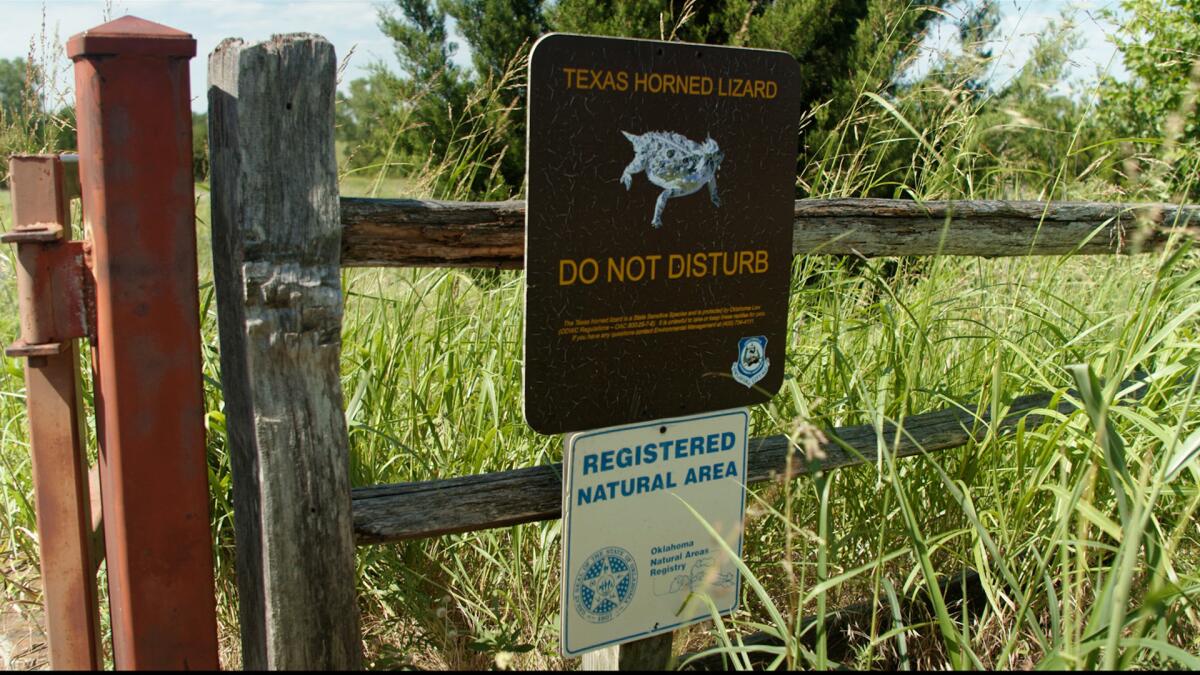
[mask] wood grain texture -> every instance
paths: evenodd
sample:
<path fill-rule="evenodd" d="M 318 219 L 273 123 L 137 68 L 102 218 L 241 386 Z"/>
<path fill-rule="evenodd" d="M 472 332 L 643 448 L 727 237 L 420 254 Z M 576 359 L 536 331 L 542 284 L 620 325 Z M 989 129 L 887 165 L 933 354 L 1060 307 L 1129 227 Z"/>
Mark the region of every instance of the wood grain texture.
<path fill-rule="evenodd" d="M 622 671 L 661 671 L 672 670 L 673 644 L 674 632 L 666 632 L 658 635 L 633 641 L 620 645 L 618 659 L 618 669 Z"/>
<path fill-rule="evenodd" d="M 361 665 L 348 468 L 348 442 L 338 370 L 342 308 L 339 257 L 340 228 L 333 123 L 336 60 L 332 46 L 321 37 L 287 34 L 256 45 L 228 39 L 209 58 L 209 88 L 213 257 L 219 316 L 222 374 L 232 466 L 243 664 L 246 669 L 357 669 Z"/>
<path fill-rule="evenodd" d="M 421 200 L 347 198 L 341 198 L 342 237 L 342 264 L 346 266 L 436 266 L 502 268 L 518 268 L 523 266 L 525 207 L 524 201 L 490 202 L 445 202 Z"/>
<path fill-rule="evenodd" d="M 673 644 L 674 632 L 670 631 L 653 636 L 595 650 L 582 655 L 580 667 L 585 671 L 661 671 L 672 670 Z"/>
<path fill-rule="evenodd" d="M 356 542 L 363 545 L 492 528 L 561 517 L 562 464 L 554 464 L 507 471 L 439 480 L 364 487 L 353 489 L 353 514 Z M 790 441 L 783 435 L 751 439 L 748 454 L 747 480 L 751 483 L 779 480 L 820 470 L 827 471 L 877 460 L 878 435 L 872 425 L 857 425 L 826 430 L 827 441 L 821 445 L 821 456 L 810 463 L 790 452 Z M 973 407 L 964 406 L 908 417 L 899 433 L 894 425 L 885 424 L 881 434 L 888 447 L 894 447 L 899 458 L 961 446 L 982 435 L 990 422 L 987 412 L 975 413 Z M 1052 404 L 1062 414 L 1073 409 L 1070 403 L 1049 393 L 1036 393 L 1014 399 L 1003 419 L 997 425 L 997 434 L 1012 430 L 1022 419 L 1029 428 L 1041 423 L 1043 414 L 1038 411 Z"/>
<path fill-rule="evenodd" d="M 614 645 L 587 652 L 581 656 L 580 670 L 585 671 L 615 671 L 619 669 L 619 657 L 620 649 L 619 645 Z"/>
<path fill-rule="evenodd" d="M 965 255 L 989 257 L 1039 255 L 1135 253 L 1160 249 L 1172 233 L 1179 230 L 1194 238 L 1200 230 L 1200 207 L 1159 204 L 1128 205 L 1084 202 L 958 201 L 917 202 L 909 200 L 863 199 L 797 200 L 795 204 L 794 255 L 825 254 L 870 257 L 910 255 Z M 344 266 L 421 266 L 522 268 L 525 202 L 442 202 L 421 200 L 341 198 L 341 218 L 343 227 L 341 261 Z"/>

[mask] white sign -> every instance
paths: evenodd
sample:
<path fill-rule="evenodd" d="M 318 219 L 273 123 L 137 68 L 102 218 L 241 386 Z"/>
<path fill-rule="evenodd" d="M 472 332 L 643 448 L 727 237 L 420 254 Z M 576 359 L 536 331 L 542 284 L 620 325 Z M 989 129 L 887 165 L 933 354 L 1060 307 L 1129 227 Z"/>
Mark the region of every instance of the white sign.
<path fill-rule="evenodd" d="M 611 645 L 665 632 L 712 617 L 704 596 L 709 597 L 722 615 L 732 612 L 738 602 L 741 577 L 732 559 L 684 503 L 695 509 L 735 553 L 741 554 L 749 412 L 740 409 L 615 427 L 568 435 L 564 455 L 562 636 L 561 653 L 570 657 Z"/>

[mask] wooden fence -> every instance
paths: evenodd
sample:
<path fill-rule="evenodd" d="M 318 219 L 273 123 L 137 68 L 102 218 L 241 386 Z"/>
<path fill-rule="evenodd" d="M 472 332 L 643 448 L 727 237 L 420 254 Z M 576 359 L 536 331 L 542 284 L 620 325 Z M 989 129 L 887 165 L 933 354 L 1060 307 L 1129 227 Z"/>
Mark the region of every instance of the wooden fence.
<path fill-rule="evenodd" d="M 361 660 L 355 593 L 354 547 L 558 518 L 562 497 L 561 465 L 540 466 L 474 476 L 350 489 L 348 443 L 339 375 L 343 266 L 420 266 L 518 268 L 522 266 L 524 206 L 521 202 L 478 203 L 339 198 L 333 120 L 336 61 L 332 47 L 318 36 L 291 34 L 260 43 L 226 40 L 209 58 L 209 109 L 214 267 L 219 313 L 222 373 L 232 462 L 244 665 L 248 668 L 356 668 Z M 1200 209 L 1174 206 L 1017 202 L 918 202 L 887 200 L 806 200 L 796 202 L 794 253 L 864 256 L 921 255 L 999 256 L 1132 253 L 1161 248 L 1175 232 L 1200 223 Z M 901 428 L 860 425 L 829 430 L 820 467 L 826 471 L 875 460 L 880 433 L 901 457 L 961 446 L 987 432 L 1037 424 L 1050 409 L 1066 413 L 1071 407 L 1061 395 L 1037 392 L 1014 400 L 999 421 L 969 405 L 909 417 Z M 783 480 L 806 470 L 799 462 L 789 475 L 789 443 L 783 435 L 751 440 L 748 481 Z M 661 638 L 648 662 L 636 654 L 645 644 L 624 649 L 621 665 L 663 665 Z"/>

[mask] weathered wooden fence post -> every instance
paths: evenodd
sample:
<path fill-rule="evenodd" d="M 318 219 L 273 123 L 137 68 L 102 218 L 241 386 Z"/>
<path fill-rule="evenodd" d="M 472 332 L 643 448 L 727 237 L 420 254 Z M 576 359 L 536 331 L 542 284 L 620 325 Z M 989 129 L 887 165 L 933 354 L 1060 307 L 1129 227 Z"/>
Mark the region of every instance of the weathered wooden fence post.
<path fill-rule="evenodd" d="M 587 671 L 657 671 L 668 670 L 672 665 L 674 632 L 668 632 L 619 645 L 615 645 L 584 654 L 581 660 L 581 669 Z"/>
<path fill-rule="evenodd" d="M 352 669 L 360 667 L 361 649 L 356 601 L 347 437 L 339 376 L 342 300 L 339 269 L 341 231 L 334 140 L 335 53 L 322 37 L 299 34 L 254 44 L 228 39 L 209 58 L 209 109 L 214 267 L 219 314 L 222 372 L 233 473 L 239 595 L 244 664 L 247 669 Z"/>

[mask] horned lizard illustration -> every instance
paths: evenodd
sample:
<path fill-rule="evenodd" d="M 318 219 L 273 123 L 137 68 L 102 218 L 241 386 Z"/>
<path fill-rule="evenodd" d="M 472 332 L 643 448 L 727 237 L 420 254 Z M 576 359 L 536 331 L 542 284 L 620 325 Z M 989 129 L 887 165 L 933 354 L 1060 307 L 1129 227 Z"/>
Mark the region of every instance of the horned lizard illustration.
<path fill-rule="evenodd" d="M 637 135 L 622 131 L 623 135 L 631 142 L 635 153 L 634 158 L 624 170 L 620 180 L 628 191 L 631 187 L 633 175 L 644 170 L 650 182 L 664 189 L 657 199 L 651 225 L 656 228 L 662 227 L 662 214 L 668 199 L 693 194 L 707 184 L 713 206 L 720 207 L 721 203 L 717 193 L 716 175 L 724 156 L 716 141 L 709 137 L 702 143 L 697 143 L 675 132 L 655 131 Z"/>

